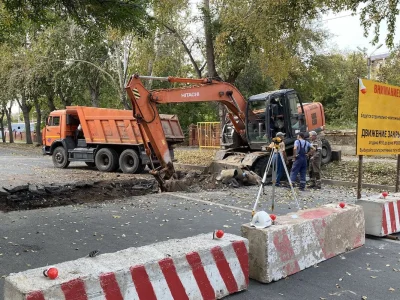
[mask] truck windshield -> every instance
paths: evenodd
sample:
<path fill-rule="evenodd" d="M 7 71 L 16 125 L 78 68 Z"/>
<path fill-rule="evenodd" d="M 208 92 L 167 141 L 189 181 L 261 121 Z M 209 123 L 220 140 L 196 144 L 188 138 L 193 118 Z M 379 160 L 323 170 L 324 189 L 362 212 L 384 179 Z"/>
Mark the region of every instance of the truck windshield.
<path fill-rule="evenodd" d="M 248 107 L 248 125 L 247 123 L 248 137 L 250 142 L 267 142 L 266 123 L 266 100 L 260 100 L 258 101 L 253 101 L 249 102 Z"/>

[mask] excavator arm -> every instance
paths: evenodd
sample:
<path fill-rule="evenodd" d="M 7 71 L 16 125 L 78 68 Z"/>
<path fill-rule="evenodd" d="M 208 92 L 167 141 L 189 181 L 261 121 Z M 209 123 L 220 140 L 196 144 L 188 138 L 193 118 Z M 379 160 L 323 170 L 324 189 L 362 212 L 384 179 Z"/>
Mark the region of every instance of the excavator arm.
<path fill-rule="evenodd" d="M 156 155 L 161 165 L 160 169 L 150 171 L 155 177 L 159 183 L 161 190 L 165 191 L 164 186 L 164 182 L 172 177 L 175 171 L 167 142 L 163 130 L 157 107 L 157 104 L 167 103 L 202 102 L 218 102 L 224 104 L 228 110 L 228 115 L 236 131 L 245 139 L 245 117 L 246 101 L 242 94 L 232 85 L 228 83 L 207 78 L 203 79 L 182 78 L 172 77 L 157 77 L 132 75 L 125 89 L 132 103 L 133 113 L 138 122 L 140 131 L 142 136 L 147 135 L 152 149 L 145 144 L 147 155 L 151 158 L 151 150 Z M 153 90 L 149 92 L 142 83 L 142 79 L 158 80 L 167 81 L 173 83 L 186 83 L 191 86 L 177 88 Z"/>

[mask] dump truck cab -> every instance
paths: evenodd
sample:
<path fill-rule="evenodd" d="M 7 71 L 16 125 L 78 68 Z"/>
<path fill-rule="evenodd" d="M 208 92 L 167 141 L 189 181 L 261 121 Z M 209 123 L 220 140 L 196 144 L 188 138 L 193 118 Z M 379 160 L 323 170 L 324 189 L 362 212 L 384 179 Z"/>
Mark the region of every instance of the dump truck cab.
<path fill-rule="evenodd" d="M 67 113 L 67 110 L 58 110 L 51 112 L 49 116 L 46 121 L 46 125 L 42 132 L 43 154 L 52 154 L 55 148 L 60 145 L 64 146 L 68 149 L 68 144 L 76 144 L 76 139 L 74 139 L 74 134 L 77 130 L 80 123 L 77 114 L 71 114 L 71 112 Z"/>

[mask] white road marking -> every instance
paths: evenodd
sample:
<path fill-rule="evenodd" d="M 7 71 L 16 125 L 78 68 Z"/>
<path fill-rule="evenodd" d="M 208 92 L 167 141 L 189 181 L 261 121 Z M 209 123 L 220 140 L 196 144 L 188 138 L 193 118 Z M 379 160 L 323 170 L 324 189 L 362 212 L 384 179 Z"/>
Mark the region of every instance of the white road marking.
<path fill-rule="evenodd" d="M 181 194 L 172 193 L 168 193 L 168 195 L 180 198 L 187 200 L 199 202 L 214 206 L 217 206 L 232 209 L 239 210 L 252 213 L 252 210 L 247 209 L 239 207 L 232 206 L 223 204 L 216 203 L 211 201 L 203 200 L 187 196 L 185 196 Z"/>

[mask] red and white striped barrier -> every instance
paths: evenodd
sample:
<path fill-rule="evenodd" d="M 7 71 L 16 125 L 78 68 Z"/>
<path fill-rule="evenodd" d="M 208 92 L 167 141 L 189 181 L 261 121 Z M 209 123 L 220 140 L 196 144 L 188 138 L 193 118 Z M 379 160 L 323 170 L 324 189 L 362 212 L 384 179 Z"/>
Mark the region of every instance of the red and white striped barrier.
<path fill-rule="evenodd" d="M 346 204 L 343 209 L 337 204 L 331 204 L 318 208 L 303 210 L 283 216 L 278 216 L 271 227 L 263 229 L 257 229 L 247 224 L 242 225 L 242 235 L 249 240 L 250 264 L 250 278 L 266 283 L 279 280 L 337 255 L 361 246 L 365 243 L 365 228 L 363 211 L 360 206 Z"/>
<path fill-rule="evenodd" d="M 357 200 L 356 204 L 362 206 L 364 210 L 365 218 L 366 234 L 377 236 L 385 236 L 394 233 L 400 232 L 400 196 L 399 192 L 394 194 L 390 194 L 385 197 L 381 194 L 374 196 L 364 198 Z"/>
<path fill-rule="evenodd" d="M 249 269 L 248 260 L 248 240 L 228 233 L 221 240 L 214 240 L 211 233 L 179 240 L 172 240 L 138 248 L 130 248 L 119 252 L 106 254 L 91 258 L 83 258 L 73 261 L 63 263 L 53 266 L 59 270 L 58 279 L 50 280 L 42 275 L 45 268 L 35 269 L 11 275 L 5 280 L 5 300 L 45 300 L 56 299 L 75 300 L 102 299 L 111 300 L 134 299 L 150 300 L 155 299 L 218 299 L 233 293 L 246 289 L 249 283 L 248 276 Z"/>

